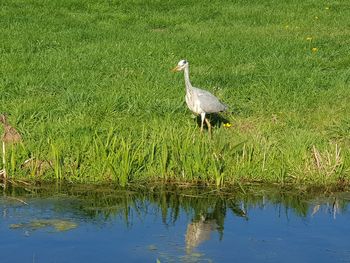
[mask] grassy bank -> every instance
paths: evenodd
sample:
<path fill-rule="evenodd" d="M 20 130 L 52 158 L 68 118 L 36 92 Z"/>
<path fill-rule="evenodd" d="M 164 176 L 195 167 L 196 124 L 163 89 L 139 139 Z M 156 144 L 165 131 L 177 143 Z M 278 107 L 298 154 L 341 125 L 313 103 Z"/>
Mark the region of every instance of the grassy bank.
<path fill-rule="evenodd" d="M 99 182 L 112 181 L 124 185 L 130 182 L 158 181 L 199 182 L 220 185 L 225 183 L 264 182 L 302 184 L 348 184 L 350 177 L 350 109 L 349 104 L 350 4 L 345 1 L 257 1 L 176 1 L 90 1 L 2 0 L 0 18 L 1 43 L 0 111 L 9 113 L 9 120 L 22 134 L 23 144 L 8 148 L 7 163 L 9 174 L 17 178 L 66 180 L 74 182 Z M 182 74 L 174 74 L 169 71 L 182 58 L 189 59 L 191 80 L 194 86 L 208 88 L 231 108 L 224 116 L 233 125 L 228 128 L 216 126 L 211 137 L 201 134 L 184 102 L 184 83 Z"/>

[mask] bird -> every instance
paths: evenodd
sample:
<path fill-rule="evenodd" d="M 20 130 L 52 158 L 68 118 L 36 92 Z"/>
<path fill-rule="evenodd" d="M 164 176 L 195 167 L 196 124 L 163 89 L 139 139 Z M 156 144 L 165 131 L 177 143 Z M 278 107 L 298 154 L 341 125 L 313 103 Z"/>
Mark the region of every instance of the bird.
<path fill-rule="evenodd" d="M 227 106 L 218 100 L 219 99 L 208 91 L 194 87 L 192 85 L 190 81 L 189 74 L 189 63 L 186 59 L 181 59 L 178 63 L 176 67 L 171 70 L 174 72 L 184 71 L 184 75 L 186 91 L 185 100 L 188 107 L 193 113 L 201 116 L 201 133 L 203 130 L 204 120 L 206 123 L 208 128 L 208 132 L 211 133 L 211 125 L 209 121 L 206 117 L 207 114 L 222 112 L 227 110 Z"/>

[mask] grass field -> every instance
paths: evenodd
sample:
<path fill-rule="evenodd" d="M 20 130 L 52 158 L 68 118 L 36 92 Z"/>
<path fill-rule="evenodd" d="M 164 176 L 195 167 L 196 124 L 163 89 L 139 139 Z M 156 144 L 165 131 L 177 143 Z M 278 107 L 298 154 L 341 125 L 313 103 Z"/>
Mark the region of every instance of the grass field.
<path fill-rule="evenodd" d="M 220 185 L 233 183 L 260 182 L 302 184 L 349 184 L 350 180 L 350 55 L 350 3 L 343 1 L 296 0 L 292 1 L 262 0 L 244 1 L 155 1 L 11 0 L 2 0 L 0 4 L 0 112 L 8 113 L 10 122 L 23 135 L 23 145 L 8 146 L 7 167 L 10 175 L 16 178 L 65 180 L 73 182 L 114 182 L 124 185 L 133 182 L 171 181 Z M 212 138 L 206 133 L 200 134 L 198 126 L 184 102 L 185 89 L 183 75 L 169 72 L 184 57 L 190 62 L 190 76 L 193 85 L 211 91 L 231 108 L 222 116 L 233 124 L 229 128 L 215 126 Z M 22 165 L 28 158 L 32 158 L 26 165 Z"/>

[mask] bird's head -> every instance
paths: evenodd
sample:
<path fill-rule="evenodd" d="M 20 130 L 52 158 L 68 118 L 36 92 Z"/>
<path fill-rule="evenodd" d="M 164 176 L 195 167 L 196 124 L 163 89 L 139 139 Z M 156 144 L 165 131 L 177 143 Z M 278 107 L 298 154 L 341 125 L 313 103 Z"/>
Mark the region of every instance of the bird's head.
<path fill-rule="evenodd" d="M 176 72 L 184 70 L 189 64 L 187 60 L 181 60 L 177 63 L 179 64 L 174 68 L 171 70 L 174 72 Z"/>

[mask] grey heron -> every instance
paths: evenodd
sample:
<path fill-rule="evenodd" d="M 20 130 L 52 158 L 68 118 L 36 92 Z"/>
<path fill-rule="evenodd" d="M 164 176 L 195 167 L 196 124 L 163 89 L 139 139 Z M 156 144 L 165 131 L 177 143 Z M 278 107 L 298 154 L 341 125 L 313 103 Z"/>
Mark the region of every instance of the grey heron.
<path fill-rule="evenodd" d="M 209 134 L 211 131 L 211 125 L 209 121 L 206 117 L 206 114 L 215 113 L 221 112 L 227 109 L 226 105 L 225 105 L 218 100 L 219 99 L 209 92 L 192 86 L 190 81 L 189 74 L 189 65 L 188 61 L 184 60 L 180 60 L 177 66 L 172 70 L 175 72 L 184 71 L 185 84 L 186 88 L 186 94 L 185 98 L 188 108 L 194 113 L 201 116 L 201 133 L 203 129 L 204 120 L 208 127 Z"/>

